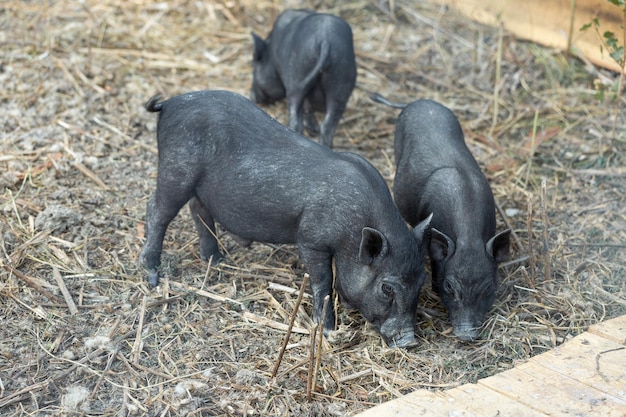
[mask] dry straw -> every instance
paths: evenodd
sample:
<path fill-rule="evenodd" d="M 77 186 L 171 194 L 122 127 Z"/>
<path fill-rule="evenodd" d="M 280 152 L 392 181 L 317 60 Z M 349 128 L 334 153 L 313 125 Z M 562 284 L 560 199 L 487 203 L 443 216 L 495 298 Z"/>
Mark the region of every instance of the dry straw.
<path fill-rule="evenodd" d="M 606 140 L 614 122 L 593 93 L 594 77 L 612 81 L 614 76 L 596 69 L 592 76 L 578 60 L 513 38 L 506 31 L 472 24 L 451 9 L 409 0 L 337 2 L 242 1 L 224 2 L 85 1 L 63 2 L 5 2 L 0 26 L 2 99 L 0 154 L 0 318 L 0 407 L 3 415 L 272 415 L 350 415 L 418 388 L 444 389 L 494 374 L 555 346 L 600 320 L 626 313 L 624 251 L 626 239 L 626 193 L 624 181 L 626 146 L 624 139 Z M 358 313 L 338 306 L 338 330 L 322 349 L 313 329 L 310 293 L 298 293 L 304 272 L 295 247 L 255 244 L 246 249 L 218 227 L 218 237 L 228 259 L 210 268 L 197 256 L 197 238 L 189 212 L 183 209 L 169 227 L 164 244 L 162 286 L 148 289 L 143 269 L 135 264 L 143 243 L 146 202 L 154 190 L 157 164 L 154 115 L 146 113 L 142 104 L 158 91 L 169 97 L 192 89 L 221 88 L 247 94 L 251 83 L 251 30 L 265 37 L 279 11 L 289 6 L 318 8 L 344 17 L 353 27 L 359 79 L 335 138 L 337 150 L 355 152 L 369 158 L 391 186 L 394 174 L 393 133 L 397 111 L 370 102 L 366 93 L 375 91 L 400 102 L 429 97 L 448 105 L 460 118 L 468 144 L 490 181 L 498 204 L 498 230 L 513 229 L 512 260 L 502 265 L 498 298 L 487 318 L 480 341 L 465 344 L 454 337 L 440 301 L 427 282 L 420 298 L 416 332 L 418 348 L 389 349 Z M 618 99 L 617 132 L 626 130 L 624 97 Z M 286 123 L 286 106 L 283 102 L 263 108 Z"/>

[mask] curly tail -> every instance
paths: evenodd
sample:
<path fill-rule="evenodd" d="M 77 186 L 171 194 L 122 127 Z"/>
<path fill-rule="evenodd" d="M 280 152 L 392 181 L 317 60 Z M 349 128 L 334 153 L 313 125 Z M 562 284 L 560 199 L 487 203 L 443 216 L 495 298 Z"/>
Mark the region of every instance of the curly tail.
<path fill-rule="evenodd" d="M 387 105 L 387 106 L 395 108 L 403 109 L 409 104 L 403 103 L 399 103 L 390 101 L 381 95 L 377 93 L 373 93 L 369 95 L 370 99 L 375 102 Z"/>
<path fill-rule="evenodd" d="M 158 103 L 158 101 L 162 98 L 161 94 L 156 94 L 146 102 L 144 106 L 147 111 L 152 112 L 157 112 L 161 111 L 163 106 L 163 102 Z"/>
<path fill-rule="evenodd" d="M 327 67 L 330 61 L 330 46 L 327 40 L 323 40 L 319 46 L 319 56 L 315 65 L 309 72 L 298 84 L 296 91 L 309 91 L 325 68 Z"/>

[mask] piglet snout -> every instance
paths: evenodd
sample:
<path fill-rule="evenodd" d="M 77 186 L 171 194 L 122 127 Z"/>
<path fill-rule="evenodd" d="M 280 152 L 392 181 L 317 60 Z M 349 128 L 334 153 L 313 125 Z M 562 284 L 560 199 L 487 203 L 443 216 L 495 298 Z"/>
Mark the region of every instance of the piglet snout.
<path fill-rule="evenodd" d="M 454 326 L 454 333 L 456 337 L 463 341 L 467 342 L 471 342 L 477 339 L 480 333 L 480 327 L 475 327 L 470 323 L 461 323 L 461 324 Z"/>
<path fill-rule="evenodd" d="M 396 335 L 389 337 L 383 335 L 383 339 L 384 339 L 389 348 L 407 348 L 415 346 L 418 344 L 416 339 L 414 335 L 414 331 L 412 327 L 408 327 L 403 329 Z"/>

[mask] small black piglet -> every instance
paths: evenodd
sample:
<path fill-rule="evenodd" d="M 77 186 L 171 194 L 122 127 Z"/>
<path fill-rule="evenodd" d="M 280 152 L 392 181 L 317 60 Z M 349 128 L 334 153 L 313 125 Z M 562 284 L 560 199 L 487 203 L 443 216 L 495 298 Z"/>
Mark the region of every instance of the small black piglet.
<path fill-rule="evenodd" d="M 409 224 L 417 224 L 431 213 L 433 214 L 429 251 L 431 262 L 434 289 L 440 296 L 449 313 L 449 317 L 456 336 L 465 341 L 470 341 L 478 337 L 486 314 L 495 301 L 498 282 L 497 264 L 508 258 L 510 229 L 496 234 L 495 205 L 494 198 L 488 182 L 466 144 L 461 126 L 453 112 L 441 104 L 430 100 L 418 100 L 409 104 L 394 103 L 377 94 L 371 96 L 374 101 L 390 106 L 403 109 L 396 122 L 394 149 L 396 164 L 396 173 L 393 187 L 396 204 Z"/>
<path fill-rule="evenodd" d="M 333 291 L 333 259 L 336 271 L 334 288 L 346 305 L 356 309 L 380 332 L 389 346 L 407 347 L 415 344 L 414 331 L 418 296 L 425 277 L 423 238 L 429 227 L 429 217 L 410 230 L 394 204 L 387 185 L 377 170 L 362 157 L 349 153 L 337 153 L 284 127 L 247 99 L 237 94 L 224 91 L 200 91 L 179 95 L 161 103 L 156 95 L 145 105 L 149 112 L 160 112 L 157 126 L 158 166 L 156 191 L 147 205 L 146 240 L 140 258 L 147 270 L 150 285 L 157 286 L 164 234 L 170 222 L 188 201 L 199 237 L 201 259 L 217 261 L 222 258 L 215 236 L 215 222 L 219 222 L 223 228 L 245 240 L 272 243 L 295 243 L 310 277 L 313 300 L 313 319 L 319 323 L 323 318 L 326 334 L 335 327 L 335 313 L 331 303 L 322 319 L 323 299 Z"/>
<path fill-rule="evenodd" d="M 313 135 L 320 133 L 321 143 L 328 147 L 332 147 L 334 134 L 356 82 L 357 75 L 352 32 L 348 23 L 339 17 L 306 10 L 295 10 L 289 9 L 279 15 L 269 36 L 265 41 L 253 33 L 254 46 L 253 63 L 253 81 L 251 95 L 253 101 L 260 104 L 268 104 L 286 97 L 288 102 L 289 114 L 289 127 L 301 134 L 304 126 Z M 320 128 L 314 114 L 317 111 L 326 113 Z"/>

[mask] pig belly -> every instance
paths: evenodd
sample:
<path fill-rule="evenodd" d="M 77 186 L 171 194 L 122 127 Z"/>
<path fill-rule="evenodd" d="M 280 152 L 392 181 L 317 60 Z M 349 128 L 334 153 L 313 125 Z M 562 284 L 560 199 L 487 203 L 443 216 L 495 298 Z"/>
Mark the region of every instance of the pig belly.
<path fill-rule="evenodd" d="M 293 198 L 287 198 L 279 192 L 263 191 L 263 185 L 248 187 L 241 187 L 237 189 L 230 187 L 223 187 L 219 192 L 211 193 L 199 193 L 200 199 L 219 224 L 228 231 L 244 239 L 260 242 L 271 243 L 296 243 L 299 223 L 299 210 L 293 210 Z"/>
<path fill-rule="evenodd" d="M 235 208 L 230 210 L 226 213 L 217 213 L 214 218 L 224 229 L 244 239 L 257 242 L 283 244 L 291 244 L 296 243 L 296 238 L 298 230 L 298 223 L 293 219 L 287 218 L 279 213 L 260 210 L 253 211 L 247 210 L 243 210 Z"/>

